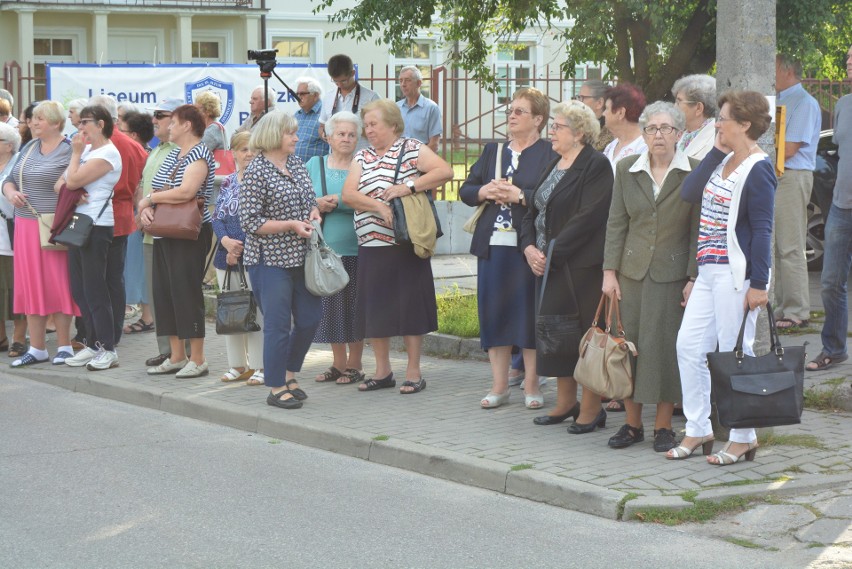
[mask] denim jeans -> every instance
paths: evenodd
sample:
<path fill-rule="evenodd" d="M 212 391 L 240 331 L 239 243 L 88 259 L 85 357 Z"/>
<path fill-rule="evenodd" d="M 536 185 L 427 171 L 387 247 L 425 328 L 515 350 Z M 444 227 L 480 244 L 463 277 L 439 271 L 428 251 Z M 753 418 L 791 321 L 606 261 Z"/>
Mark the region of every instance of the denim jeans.
<path fill-rule="evenodd" d="M 823 266 L 821 277 L 821 293 L 825 314 L 825 320 L 821 335 L 823 350 L 829 357 L 836 357 L 846 354 L 847 350 L 846 342 L 848 325 L 848 311 L 847 284 L 852 263 L 852 209 L 839 208 L 832 203 L 829 211 L 825 227 Z"/>
<path fill-rule="evenodd" d="M 261 265 L 247 266 L 247 268 L 256 300 L 263 316 L 263 364 L 265 384 L 270 387 L 282 387 L 285 383 L 286 371 L 296 372 L 300 371 L 306 355 L 311 345 L 322 316 L 322 299 L 306 291 L 304 267 L 283 268 Z"/>

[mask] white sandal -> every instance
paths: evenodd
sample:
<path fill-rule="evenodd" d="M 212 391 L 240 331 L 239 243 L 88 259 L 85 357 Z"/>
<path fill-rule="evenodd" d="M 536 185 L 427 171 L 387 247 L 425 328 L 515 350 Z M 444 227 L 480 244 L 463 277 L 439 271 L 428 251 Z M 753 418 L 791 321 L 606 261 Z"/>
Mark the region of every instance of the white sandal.
<path fill-rule="evenodd" d="M 734 464 L 743 461 L 753 461 L 758 447 L 758 442 L 747 443 L 747 450 L 739 455 L 735 455 L 729 452 L 727 452 L 732 444 L 730 440 L 722 450 L 708 456 L 708 463 L 717 466 L 724 466 Z M 709 458 L 715 458 L 718 462 L 711 462 Z"/>
<path fill-rule="evenodd" d="M 535 410 L 543 408 L 544 400 L 543 394 L 539 394 L 535 395 L 525 395 L 525 405 L 527 409 L 533 409 Z"/>
<path fill-rule="evenodd" d="M 485 409 L 496 408 L 508 402 L 510 394 L 509 389 L 505 393 L 501 394 L 488 393 L 485 398 L 481 399 L 481 407 Z"/>
<path fill-rule="evenodd" d="M 231 368 L 221 376 L 220 380 L 223 382 L 232 382 L 239 381 L 246 378 L 240 376 L 247 372 L 241 371 L 235 368 Z"/>
<path fill-rule="evenodd" d="M 250 386 L 255 386 L 264 385 L 265 379 L 263 370 L 256 370 L 247 381 L 246 384 Z"/>

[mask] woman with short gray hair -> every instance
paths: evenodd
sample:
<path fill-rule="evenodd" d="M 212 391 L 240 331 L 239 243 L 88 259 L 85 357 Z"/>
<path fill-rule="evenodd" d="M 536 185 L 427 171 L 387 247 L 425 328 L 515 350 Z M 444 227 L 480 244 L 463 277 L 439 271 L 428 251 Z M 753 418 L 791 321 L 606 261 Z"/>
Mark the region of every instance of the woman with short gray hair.
<path fill-rule="evenodd" d="M 683 112 L 686 121 L 685 130 L 678 143 L 678 151 L 686 152 L 688 156 L 701 160 L 710 150 L 713 146 L 715 135 L 714 119 L 718 109 L 716 102 L 716 79 L 707 75 L 690 75 L 681 78 L 676 81 L 671 91 L 675 98 L 675 104 Z"/>

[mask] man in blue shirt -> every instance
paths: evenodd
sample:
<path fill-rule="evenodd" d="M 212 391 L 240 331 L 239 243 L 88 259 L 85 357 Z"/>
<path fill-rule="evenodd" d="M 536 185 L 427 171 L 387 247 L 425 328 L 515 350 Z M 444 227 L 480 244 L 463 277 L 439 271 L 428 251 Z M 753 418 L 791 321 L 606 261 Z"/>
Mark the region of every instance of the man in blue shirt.
<path fill-rule="evenodd" d="M 318 81 L 309 77 L 302 77 L 296 80 L 297 87 L 296 92 L 299 99 L 299 109 L 294 116 L 298 122 L 297 141 L 295 152 L 305 163 L 313 156 L 323 156 L 329 153 L 329 145 L 320 137 L 319 126 L 319 118 L 322 107 L 322 88 Z"/>
<path fill-rule="evenodd" d="M 405 125 L 404 136 L 410 138 L 414 138 L 426 144 L 434 151 L 438 151 L 438 142 L 442 133 L 441 111 L 436 103 L 422 95 L 420 91 L 422 83 L 422 74 L 416 66 L 407 66 L 400 70 L 399 79 L 400 87 L 404 98 L 396 103 L 400 108 Z"/>
<path fill-rule="evenodd" d="M 821 126 L 821 112 L 818 102 L 801 86 L 802 66 L 800 62 L 782 53 L 776 56 L 776 88 L 778 93 L 777 104 L 786 106 L 785 167 L 783 175 L 779 177 L 776 191 L 773 274 L 775 303 L 774 307 L 778 328 L 793 328 L 807 325 L 810 307 L 807 265 L 805 254 L 807 229 L 807 208 L 812 190 L 817 148 Z"/>

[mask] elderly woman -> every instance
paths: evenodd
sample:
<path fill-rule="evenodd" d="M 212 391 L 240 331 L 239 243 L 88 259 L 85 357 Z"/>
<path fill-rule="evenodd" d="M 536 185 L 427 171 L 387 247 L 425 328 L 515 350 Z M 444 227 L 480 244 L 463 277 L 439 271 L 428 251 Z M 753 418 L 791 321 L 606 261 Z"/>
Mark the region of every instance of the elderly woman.
<path fill-rule="evenodd" d="M 90 371 L 106 370 L 120 365 L 115 348 L 115 326 L 112 301 L 108 284 L 108 253 L 113 240 L 114 221 L 113 206 L 113 192 L 122 172 L 122 158 L 110 139 L 115 129 L 111 115 L 103 106 L 86 106 L 80 112 L 79 130 L 72 140 L 72 155 L 68 169 L 56 185 L 58 192 L 63 184 L 67 184 L 66 191 L 84 189 L 86 200 L 76 206 L 76 213 L 87 215 L 94 221 L 87 243 L 80 247 L 69 247 L 68 256 L 72 295 L 82 314 L 85 324 L 87 346 L 72 357 L 65 360 L 66 365 L 77 367 L 85 366 Z"/>
<path fill-rule="evenodd" d="M 646 103 L 645 97 L 640 88 L 631 84 L 621 84 L 606 91 L 606 96 L 604 112 L 605 124 L 615 138 L 606 147 L 603 152 L 610 161 L 614 170 L 617 163 L 622 159 L 628 156 L 641 153 L 647 149 L 638 121 Z"/>
<path fill-rule="evenodd" d="M 762 94 L 751 91 L 728 91 L 718 99 L 720 110 L 716 123 L 717 136 L 714 147 L 684 181 L 681 190 L 682 199 L 701 206 L 697 254 L 698 276 L 690 294 L 677 340 L 677 353 L 683 393 L 683 408 L 687 421 L 685 438 L 666 455 L 671 459 L 689 458 L 699 446 L 707 456 L 712 449 L 714 437 L 710 419 L 711 405 L 711 381 L 704 354 L 716 350 L 731 351 L 735 346 L 745 307 L 751 310 L 745 330 L 743 349 L 746 354 L 753 355 L 754 334 L 758 308 L 766 305 L 771 261 L 770 241 L 773 228 L 774 194 L 777 183 L 773 165 L 757 143 L 758 138 L 770 127 L 772 116 L 766 99 Z M 710 464 L 725 465 L 754 459 L 757 443 L 755 429 L 731 429 L 728 442 L 723 450 L 707 457 Z"/>
<path fill-rule="evenodd" d="M 676 81 L 671 91 L 675 99 L 675 103 L 684 115 L 686 128 L 677 144 L 677 149 L 690 157 L 702 160 L 713 147 L 715 138 L 715 117 L 717 112 L 716 99 L 716 78 L 706 75 L 691 75 L 680 78 Z"/>
<path fill-rule="evenodd" d="M 157 203 L 176 204 L 199 198 L 203 199 L 205 204 L 199 236 L 196 240 L 167 238 L 155 239 L 153 266 L 153 298 L 157 317 L 156 324 L 157 334 L 169 337 L 171 357 L 158 365 L 147 369 L 149 375 L 176 373 L 179 378 L 199 377 L 208 373 L 208 365 L 204 357 L 205 309 L 202 288 L 205 259 L 212 241 L 211 215 L 208 208 L 212 193 L 214 177 L 213 155 L 201 141 L 204 130 L 204 119 L 200 111 L 192 105 L 184 105 L 173 109 L 169 129 L 170 141 L 178 146 L 168 154 L 151 183 L 153 191 L 138 202 L 139 214 L 143 227 L 150 226 Z M 187 360 L 184 339 L 190 339 L 191 357 Z"/>
<path fill-rule="evenodd" d="M 226 149 L 225 133 L 224 128 L 216 119 L 221 115 L 221 102 L 218 96 L 212 91 L 205 91 L 196 96 L 194 105 L 203 113 L 205 124 L 205 128 L 202 141 L 208 148 L 211 152 L 217 150 Z"/>
<path fill-rule="evenodd" d="M 213 261 L 220 290 L 239 290 L 241 285 L 239 273 L 246 237 L 239 220 L 240 200 L 240 190 L 245 170 L 254 156 L 249 146 L 250 132 L 240 132 L 232 136 L 230 143 L 237 170 L 222 181 L 213 215 L 213 229 L 218 243 Z M 263 332 L 251 332 L 253 333 L 225 335 L 226 352 L 230 369 L 220 378 L 222 382 L 246 381 L 248 385 L 264 385 L 263 350 Z M 230 269 L 232 273 L 229 280 L 230 288 L 225 289 L 226 272 Z M 257 321 L 263 329 L 262 316 L 258 314 Z"/>
<path fill-rule="evenodd" d="M 331 116 L 324 126 L 325 134 L 332 152 L 326 156 L 314 156 L 307 163 L 306 167 L 311 178 L 320 212 L 324 215 L 323 233 L 327 242 L 342 258 L 343 264 L 349 276 L 349 282 L 343 290 L 334 295 L 322 298 L 323 314 L 314 342 L 331 343 L 333 358 L 332 366 L 316 378 L 317 382 L 355 383 L 363 380 L 365 376 L 362 370 L 363 337 L 358 335 L 355 328 L 355 312 L 357 292 L 358 243 L 353 220 L 355 211 L 342 201 L 343 185 L 349 171 L 361 129 L 361 122 L 357 115 L 345 110 Z"/>
<path fill-rule="evenodd" d="M 560 155 L 545 170 L 528 205 L 528 211 L 523 221 L 521 243 L 528 265 L 537 278 L 535 295 L 537 311 L 545 315 L 572 314 L 578 307 L 581 327 L 590 328 L 600 295 L 601 273 L 607 217 L 613 188 L 613 172 L 605 156 L 591 147 L 599 134 L 600 126 L 592 110 L 578 100 L 555 105 L 550 131 L 553 150 Z M 537 425 L 559 424 L 571 416 L 576 420 L 567 430 L 574 434 L 588 433 L 606 425 L 606 413 L 601 407 L 601 397 L 584 388 L 581 406 L 578 402 L 577 385 L 573 373 L 577 363 L 577 354 L 546 355 L 537 353 L 536 365 L 538 374 L 557 377 L 557 401 L 552 413 L 533 419 Z M 541 288 L 546 265 L 546 252 L 553 243 L 551 266 L 546 290 L 540 302 Z M 566 293 L 573 286 L 575 300 Z"/>
<path fill-rule="evenodd" d="M 130 113 L 139 112 L 140 108 L 135 104 L 128 102 L 121 102 L 117 104 L 117 121 L 116 128 L 123 132 L 127 130 L 127 126 L 125 122 L 125 116 Z"/>
<path fill-rule="evenodd" d="M 240 224 L 246 235 L 243 255 L 263 318 L 263 365 L 266 385 L 271 387 L 266 404 L 285 409 L 298 409 L 307 397 L 294 376 L 300 371 L 320 320 L 322 311 L 321 299 L 311 294 L 305 286 L 304 262 L 313 228 L 311 221 L 320 219 L 312 183 L 302 162 L 295 154 L 297 122 L 290 115 L 282 112 L 270 112 L 263 116 L 251 130 L 250 147 L 257 155 L 246 168 L 240 193 Z"/>
<path fill-rule="evenodd" d="M 646 107 L 639 120 L 648 148 L 643 154 L 627 157 L 618 164 L 607 228 L 603 268 L 603 292 L 622 301 L 620 309 L 627 338 L 636 343 L 640 357 L 635 360 L 633 397 L 624 401 L 627 413 L 626 424 L 608 441 L 611 448 L 624 448 L 644 440 L 642 404 L 657 404 L 653 447 L 656 452 L 666 452 L 677 445 L 672 427 L 673 404 L 681 402 L 680 378 L 677 371 L 676 336 L 697 270 L 695 259 L 698 208 L 680 199 L 680 188 L 684 178 L 698 162 L 677 151 L 676 146 L 685 126 L 684 114 L 672 103 L 656 102 Z"/>
<path fill-rule="evenodd" d="M 584 82 L 574 99 L 586 104 L 594 113 L 600 123 L 601 131 L 599 136 L 593 145 L 596 150 L 603 151 L 609 143 L 613 140 L 613 136 L 605 124 L 605 120 L 603 114 L 605 108 L 606 92 L 609 87 L 601 80 L 594 79 Z"/>
<path fill-rule="evenodd" d="M 13 367 L 32 365 L 49 361 L 45 344 L 46 324 L 49 315 L 53 315 L 57 333 L 58 351 L 52 363 L 59 365 L 74 354 L 70 342 L 70 324 L 72 316 L 79 315 L 79 311 L 72 297 L 69 280 L 67 251 L 41 249 L 39 233 L 40 214 L 55 213 L 58 196 L 53 186 L 69 165 L 72 152 L 71 143 L 61 134 L 67 117 L 60 102 L 44 101 L 35 106 L 30 123 L 34 140 L 22 149 L 20 157 L 3 184 L 3 194 L 15 208 L 14 261 L 14 313 L 26 314 L 30 338 L 30 348 L 22 357 L 12 362 Z"/>
<path fill-rule="evenodd" d="M 70 135 L 72 138 L 79 128 L 80 122 L 80 117 L 79 112 L 88 105 L 88 100 L 84 98 L 77 98 L 79 99 L 74 99 L 68 103 L 68 119 L 70 123 L 75 130 L 75 132 Z"/>
<path fill-rule="evenodd" d="M 427 386 L 420 370 L 420 358 L 423 335 L 437 329 L 437 308 L 430 260 L 417 257 L 412 245 L 396 243 L 390 201 L 395 198 L 432 190 L 453 178 L 452 169 L 426 145 L 415 139 L 402 138 L 404 125 L 399 107 L 387 98 L 369 102 L 362 110 L 364 133 L 371 146 L 357 152 L 343 188 L 343 202 L 355 209 L 355 224 L 359 247 L 358 294 L 356 312 L 356 332 L 358 337 L 370 338 L 376 361 L 375 375 L 357 388 L 363 392 L 396 386 L 390 363 L 390 336 L 403 336 L 408 360 L 405 377 L 400 389 L 404 395 L 422 391 Z"/>
<path fill-rule="evenodd" d="M 35 102 L 27 106 L 20 114 L 18 126 L 19 133 L 21 137 L 21 142 L 22 146 L 28 144 L 34 137 L 31 127 L 35 108 L 39 103 Z M 64 126 L 64 118 L 63 120 L 63 128 Z"/>
<path fill-rule="evenodd" d="M 14 295 L 13 261 L 14 207 L 4 196 L 0 196 L 0 246 L 0 321 L 3 325 L 0 329 L 0 351 L 8 351 L 9 357 L 18 358 L 26 352 L 26 316 L 14 313 L 13 305 Z M 17 129 L 5 123 L 0 123 L 0 185 L 5 180 L 14 166 L 20 144 L 20 136 Z M 5 325 L 6 320 L 13 320 L 13 339 L 10 347 Z M 0 105 L 9 103 L 4 99 L 0 99 Z"/>
<path fill-rule="evenodd" d="M 557 156 L 550 143 L 541 139 L 540 135 L 548 120 L 550 107 L 548 97 L 534 88 L 522 88 L 515 93 L 511 105 L 507 108 L 509 141 L 504 143 L 488 143 L 459 191 L 461 200 L 472 206 L 486 205 L 474 229 L 470 252 L 478 258 L 477 292 L 481 347 L 488 353 L 492 372 L 492 387 L 479 404 L 484 408 L 496 408 L 509 400 L 509 373 L 511 354 L 516 346 L 524 356 L 526 407 L 539 410 L 543 404 L 535 366 L 534 305 L 535 277 L 528 268 L 518 237 L 523 219 L 541 173 Z"/>

